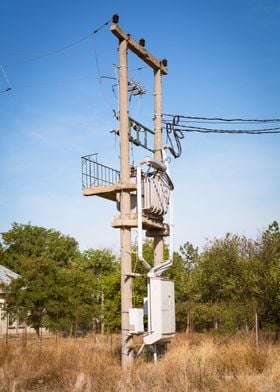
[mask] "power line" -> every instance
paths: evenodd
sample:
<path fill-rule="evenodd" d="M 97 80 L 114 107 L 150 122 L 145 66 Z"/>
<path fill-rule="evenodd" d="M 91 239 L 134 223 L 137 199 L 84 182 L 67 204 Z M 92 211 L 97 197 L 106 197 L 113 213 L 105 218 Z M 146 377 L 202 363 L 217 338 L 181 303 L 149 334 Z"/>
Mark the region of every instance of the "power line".
<path fill-rule="evenodd" d="M 13 88 L 10 87 L 3 90 L 0 90 L 0 93 L 4 93 L 9 91 Z"/>
<path fill-rule="evenodd" d="M 180 130 L 183 132 L 194 132 L 215 133 L 224 133 L 245 134 L 247 133 L 251 134 L 272 133 L 279 133 L 280 129 L 280 127 L 271 128 L 267 128 L 250 130 L 246 130 L 226 129 L 216 129 L 210 128 L 198 127 L 187 125 L 177 125 L 179 126 L 175 129 Z M 165 124 L 169 124 L 168 122 L 164 122 Z M 173 123 L 172 126 L 174 125 Z"/>
<path fill-rule="evenodd" d="M 166 116 L 174 118 L 179 118 L 179 120 L 183 119 L 198 120 L 209 121 L 213 121 L 232 122 L 236 122 L 245 123 L 243 122 L 250 123 L 265 123 L 276 122 L 280 122 L 280 118 L 266 119 L 252 119 L 232 118 L 228 118 L 212 117 L 208 117 L 188 116 L 181 115 L 167 114 L 163 114 L 163 116 Z"/>
<path fill-rule="evenodd" d="M 259 130 L 232 130 L 212 129 L 205 129 L 198 128 L 194 129 L 176 129 L 177 131 L 186 132 L 191 132 L 206 133 L 235 134 L 248 134 L 252 135 L 265 134 L 276 134 L 280 133 L 280 128 L 265 129 Z"/>
<path fill-rule="evenodd" d="M 12 89 L 10 83 L 10 82 L 6 73 L 1 63 L 0 65 L 0 69 L 1 67 L 2 73 L 3 75 L 7 85 L 6 89 L 0 90 L 0 93 L 2 93 L 10 91 Z"/>
<path fill-rule="evenodd" d="M 252 119 L 230 118 L 232 119 L 217 117 L 206 117 L 186 116 L 166 114 L 162 115 L 170 118 L 166 119 L 163 118 L 163 124 L 165 124 L 165 128 L 168 147 L 172 155 L 176 158 L 180 157 L 182 153 L 181 140 L 184 139 L 184 133 L 189 132 L 189 133 L 193 132 L 208 134 L 243 134 L 253 135 L 276 134 L 280 134 L 280 127 L 252 129 L 231 129 L 213 128 L 194 126 L 186 123 L 190 122 L 194 123 L 197 122 L 201 123 L 236 125 L 240 124 L 245 125 L 250 125 L 278 123 L 280 119 L 276 118 L 272 119 Z"/>
<path fill-rule="evenodd" d="M 97 73 L 98 76 L 99 88 L 104 100 L 110 109 L 110 110 L 114 110 L 113 107 L 113 105 L 107 97 L 103 89 L 103 87 L 102 83 L 103 79 L 116 80 L 116 78 L 108 76 L 102 75 L 101 74 L 99 58 L 98 56 L 97 49 L 94 38 L 94 35 L 92 38 L 93 52 L 96 65 Z M 115 95 L 114 90 L 114 88 L 112 86 L 112 90 Z"/>
<path fill-rule="evenodd" d="M 88 39 L 100 31 L 100 30 L 111 22 L 112 18 L 110 18 L 110 19 L 89 34 L 62 47 L 39 55 L 27 60 L 10 64 L 6 64 L 6 66 L 13 66 L 20 65 L 28 63 L 35 61 L 51 56 L 56 55 L 61 52 L 67 50 L 72 47 L 79 44 Z"/>
<path fill-rule="evenodd" d="M 214 121 L 206 120 L 183 120 L 185 119 L 179 121 L 184 124 L 186 124 L 194 123 L 195 124 L 219 124 L 230 125 L 233 123 L 226 121 L 218 121 L 212 120 Z M 238 121 L 234 122 L 234 125 L 240 125 L 238 124 L 245 125 L 260 124 L 264 122 L 260 120 L 257 122 L 253 123 L 249 121 L 243 120 L 245 121 Z M 272 120 L 268 122 L 270 123 L 276 123 L 280 122 L 275 119 L 276 120 Z M 164 120 L 167 121 L 169 120 Z"/>

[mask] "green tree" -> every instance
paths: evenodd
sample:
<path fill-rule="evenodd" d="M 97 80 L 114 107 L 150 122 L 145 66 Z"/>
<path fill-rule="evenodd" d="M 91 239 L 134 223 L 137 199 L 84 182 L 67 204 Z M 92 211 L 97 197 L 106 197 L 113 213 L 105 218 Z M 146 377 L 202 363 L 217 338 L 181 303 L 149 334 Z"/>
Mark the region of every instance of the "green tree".
<path fill-rule="evenodd" d="M 96 288 L 92 274 L 84 263 L 79 251 L 77 242 L 74 238 L 64 235 L 57 231 L 47 229 L 29 224 L 25 225 L 14 223 L 11 230 L 2 235 L 4 253 L 3 260 L 5 265 L 19 273 L 21 277 L 14 281 L 9 288 L 9 307 L 16 315 L 19 311 L 22 317 L 39 333 L 40 327 L 45 326 L 53 330 L 64 329 L 74 332 L 81 324 L 84 328 L 92 326 L 93 315 L 97 307 L 93 292 Z"/>
<path fill-rule="evenodd" d="M 191 328 L 192 318 L 193 312 L 196 306 L 197 297 L 198 297 L 197 283 L 195 279 L 195 273 L 199 257 L 198 249 L 194 247 L 191 243 L 187 242 L 179 247 L 179 252 L 174 252 L 173 259 L 173 265 L 165 274 L 174 281 L 175 285 L 176 315 L 176 326 L 177 330 L 190 330 Z"/>
<path fill-rule="evenodd" d="M 209 329 L 209 320 L 211 319 L 212 328 L 234 330 L 240 327 L 241 313 L 244 326 L 248 325 L 252 317 L 254 304 L 254 296 L 256 292 L 256 285 L 257 281 L 256 272 L 254 268 L 254 257 L 255 249 L 253 243 L 245 238 L 237 235 L 228 234 L 222 239 L 217 239 L 207 244 L 198 261 L 197 267 L 194 272 L 194 279 L 197 283 L 198 295 L 197 300 L 198 304 L 207 304 L 208 321 L 203 320 L 196 316 L 196 327 L 200 329 Z M 243 309 L 248 309 L 248 313 L 244 316 Z"/>
<path fill-rule="evenodd" d="M 21 259 L 21 266 L 24 273 L 17 279 L 13 281 L 7 289 L 7 297 L 9 310 L 12 314 L 16 314 L 20 313 L 21 318 L 26 320 L 27 324 L 33 327 L 39 336 L 39 329 L 43 326 L 49 303 L 52 301 L 52 297 L 56 295 L 57 287 L 55 286 L 56 278 L 58 271 L 56 264 L 51 260 L 39 257 L 26 257 Z"/>
<path fill-rule="evenodd" d="M 39 336 L 39 329 L 44 326 L 53 331 L 62 330 L 69 331 L 70 334 L 75 335 L 76 331 L 81 328 L 88 331 L 92 326 L 93 316 L 97 306 L 94 300 L 94 284 L 91 274 L 81 268 L 79 262 L 74 262 L 66 267 L 57 266 L 56 262 L 52 260 L 44 258 L 26 258 L 23 267 L 25 267 L 25 274 L 13 282 L 8 288 L 8 298 L 10 310 L 17 314 L 20 312 L 21 318 L 25 319 L 29 325 L 33 327 Z"/>
<path fill-rule="evenodd" d="M 113 272 L 105 277 L 103 281 L 104 289 L 104 330 L 109 333 L 119 332 L 121 327 L 121 295 L 120 272 L 120 267 L 117 271 Z"/>
<path fill-rule="evenodd" d="M 10 230 L 2 234 L 2 243 L 4 250 L 4 259 L 5 265 L 20 274 L 25 273 L 22 269 L 21 262 L 24 258 L 34 257 L 33 258 L 43 257 L 54 261 L 61 266 L 65 266 L 73 260 L 75 260 L 79 255 L 78 242 L 72 237 L 66 236 L 59 232 L 54 230 L 28 224 L 23 224 L 13 223 Z"/>
<path fill-rule="evenodd" d="M 280 234 L 279 225 L 275 220 L 263 233 L 258 243 L 258 252 L 256 260 L 258 271 L 258 282 L 259 294 L 257 297 L 258 307 L 260 312 L 262 324 L 275 330 L 279 333 L 280 329 Z"/>
<path fill-rule="evenodd" d="M 83 252 L 82 257 L 83 267 L 91 276 L 94 283 L 94 299 L 96 304 L 94 316 L 95 322 L 95 329 L 102 332 L 106 330 L 116 330 L 119 326 L 119 321 L 113 322 L 112 314 L 114 314 L 114 309 L 116 309 L 120 306 L 119 287 L 118 287 L 120 279 L 120 268 L 119 261 L 110 249 L 90 249 Z M 115 315 L 117 321 L 118 319 L 117 311 Z"/>

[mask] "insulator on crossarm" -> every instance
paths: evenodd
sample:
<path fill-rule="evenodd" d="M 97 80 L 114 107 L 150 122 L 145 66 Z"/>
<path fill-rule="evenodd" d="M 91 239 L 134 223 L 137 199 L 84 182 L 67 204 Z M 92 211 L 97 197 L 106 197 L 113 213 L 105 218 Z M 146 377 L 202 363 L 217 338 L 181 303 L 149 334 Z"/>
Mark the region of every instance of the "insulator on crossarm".
<path fill-rule="evenodd" d="M 116 24 L 119 22 L 119 15 L 118 14 L 114 14 L 112 18 L 113 23 Z"/>

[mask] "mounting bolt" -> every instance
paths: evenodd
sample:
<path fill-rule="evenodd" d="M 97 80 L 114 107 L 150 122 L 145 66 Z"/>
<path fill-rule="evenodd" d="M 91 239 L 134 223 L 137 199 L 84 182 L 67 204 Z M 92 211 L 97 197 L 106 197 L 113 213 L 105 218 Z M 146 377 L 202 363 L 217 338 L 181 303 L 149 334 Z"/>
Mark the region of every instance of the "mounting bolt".
<path fill-rule="evenodd" d="M 143 47 L 145 47 L 145 40 L 146 39 L 142 38 L 139 40 L 139 44 Z"/>
<path fill-rule="evenodd" d="M 166 59 L 164 59 L 161 61 L 163 65 L 164 66 L 166 67 L 168 63 L 168 60 Z"/>

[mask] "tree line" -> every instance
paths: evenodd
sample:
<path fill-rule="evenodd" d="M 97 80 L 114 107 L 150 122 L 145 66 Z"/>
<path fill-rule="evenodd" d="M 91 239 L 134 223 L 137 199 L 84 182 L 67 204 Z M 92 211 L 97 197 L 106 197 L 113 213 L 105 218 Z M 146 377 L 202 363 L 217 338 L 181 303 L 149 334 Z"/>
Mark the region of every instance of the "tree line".
<path fill-rule="evenodd" d="M 21 275 L 6 289 L 7 306 L 11 317 L 18 317 L 36 330 L 38 334 L 41 326 L 53 331 L 74 335 L 81 331 L 85 333 L 91 331 L 112 333 L 120 330 L 120 260 L 110 249 L 89 249 L 81 252 L 76 240 L 55 230 L 27 224 L 12 223 L 10 230 L 2 234 L 0 245 L 0 263 Z M 214 330 L 219 332 L 232 333 L 238 330 L 248 330 L 254 327 L 254 317 L 257 312 L 261 328 L 278 332 L 280 328 L 280 238 L 279 223 L 273 222 L 255 241 L 235 234 L 227 234 L 224 238 L 208 241 L 200 251 L 187 241 L 174 254 L 174 264 L 164 275 L 175 281 L 176 310 L 176 320 L 177 330 L 209 331 Z M 146 295 L 146 282 L 145 271 L 141 263 L 137 258 L 136 245 L 132 253 L 133 272 L 144 275 L 135 277 L 133 283 L 133 307 L 143 307 L 143 299 Z M 153 255 L 153 243 L 147 240 L 144 245 L 144 256 L 152 265 Z"/>

